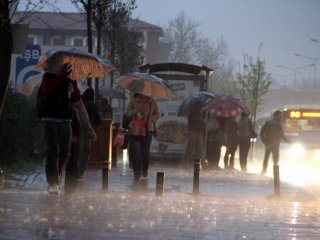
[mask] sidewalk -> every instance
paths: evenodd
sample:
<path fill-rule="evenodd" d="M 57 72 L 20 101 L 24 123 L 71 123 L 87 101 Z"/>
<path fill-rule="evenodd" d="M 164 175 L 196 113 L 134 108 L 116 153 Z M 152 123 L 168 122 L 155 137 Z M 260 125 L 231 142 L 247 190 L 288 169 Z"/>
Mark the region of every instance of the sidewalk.
<path fill-rule="evenodd" d="M 200 193 L 198 197 L 193 197 L 193 168 L 187 171 L 160 165 L 150 166 L 148 179 L 143 179 L 137 184 L 133 184 L 133 174 L 127 163 L 119 162 L 117 167 L 112 169 L 109 174 L 109 192 L 102 192 L 102 169 L 88 169 L 75 194 L 69 195 L 51 196 L 47 194 L 44 171 L 40 171 L 27 179 L 24 184 L 16 187 L 0 190 L 0 239 L 140 239 L 233 239 L 254 239 L 258 240 L 269 239 L 319 239 L 320 233 L 320 207 L 319 198 L 303 188 L 281 183 L 281 197 L 278 201 L 267 197 L 273 194 L 273 179 L 250 173 L 243 173 L 239 171 L 200 171 Z M 164 193 L 161 198 L 155 198 L 156 174 L 160 171 L 165 173 Z"/>

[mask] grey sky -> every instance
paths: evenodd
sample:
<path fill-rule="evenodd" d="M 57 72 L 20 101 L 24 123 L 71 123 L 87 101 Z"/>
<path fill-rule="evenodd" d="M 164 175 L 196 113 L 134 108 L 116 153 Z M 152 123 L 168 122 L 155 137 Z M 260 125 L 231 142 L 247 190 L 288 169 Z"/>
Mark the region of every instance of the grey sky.
<path fill-rule="evenodd" d="M 296 52 L 311 57 L 320 58 L 320 43 L 310 41 L 310 37 L 320 41 L 320 0 L 160 0 L 137 0 L 137 8 L 134 12 L 133 16 L 164 28 L 167 26 L 169 19 L 173 19 L 182 11 L 191 19 L 200 23 L 200 30 L 203 37 L 207 37 L 214 41 L 222 35 L 228 44 L 231 58 L 241 62 L 243 58 L 243 53 L 246 53 L 250 56 L 257 57 L 260 42 L 263 42 L 260 57 L 266 60 L 267 67 L 267 71 L 279 75 L 288 75 L 293 74 L 293 71 L 275 66 L 280 65 L 296 68 L 307 65 L 313 61 L 292 55 Z M 74 7 L 66 0 L 58 0 L 57 6 L 66 11 L 76 11 Z M 298 76 L 303 77 L 313 78 L 313 67 L 302 69 L 303 73 Z M 318 61 L 318 80 L 320 77 L 320 61 Z"/>

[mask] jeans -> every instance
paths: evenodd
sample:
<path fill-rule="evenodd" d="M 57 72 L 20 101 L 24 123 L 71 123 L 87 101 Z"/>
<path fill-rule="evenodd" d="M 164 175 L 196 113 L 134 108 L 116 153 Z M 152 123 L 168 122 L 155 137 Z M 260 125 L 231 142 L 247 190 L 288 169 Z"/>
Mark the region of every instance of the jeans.
<path fill-rule="evenodd" d="M 133 148 L 131 152 L 133 155 L 133 159 L 132 157 L 133 163 L 133 169 L 135 177 L 139 177 L 141 176 L 141 172 L 147 172 L 149 167 L 150 151 L 150 147 L 152 139 L 152 135 L 153 134 L 149 133 L 148 136 L 142 137 L 131 137 L 130 140 L 130 144 L 129 148 Z"/>
<path fill-rule="evenodd" d="M 71 142 L 71 137 L 72 133 L 71 122 L 67 121 L 63 122 L 57 122 L 49 120 L 43 122 L 45 139 L 47 148 L 47 158 L 45 166 L 46 177 L 49 185 L 54 184 L 59 185 L 62 174 L 63 167 L 65 166 L 68 160 Z"/>
<path fill-rule="evenodd" d="M 219 168 L 219 164 L 221 153 L 221 149 L 223 145 L 223 144 L 219 142 L 209 141 L 208 140 L 207 146 L 207 150 L 206 155 L 207 153 L 208 167 L 210 169 L 217 169 Z"/>
<path fill-rule="evenodd" d="M 266 146 L 265 148 L 265 152 L 263 164 L 263 170 L 261 171 L 265 172 L 267 171 L 268 163 L 268 161 L 270 153 L 272 153 L 273 161 L 274 165 L 277 165 L 279 161 L 279 145 L 276 145 L 272 146 Z"/>
<path fill-rule="evenodd" d="M 240 162 L 240 166 L 242 171 L 247 171 L 247 161 L 248 155 L 250 148 L 251 144 L 250 139 L 250 137 L 241 137 L 239 143 L 239 148 Z"/>

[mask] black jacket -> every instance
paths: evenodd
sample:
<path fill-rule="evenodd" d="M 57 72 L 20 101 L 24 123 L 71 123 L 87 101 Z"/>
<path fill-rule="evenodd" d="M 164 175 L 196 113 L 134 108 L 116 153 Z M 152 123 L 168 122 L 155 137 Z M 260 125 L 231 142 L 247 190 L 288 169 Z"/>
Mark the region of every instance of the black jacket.
<path fill-rule="evenodd" d="M 285 140 L 285 141 L 289 142 L 289 141 L 284 135 L 281 123 L 280 121 L 273 119 L 265 122 L 261 129 L 260 135 L 262 142 L 267 146 L 271 146 L 269 147 L 275 146 L 279 146 L 281 139 Z"/>
<path fill-rule="evenodd" d="M 70 96 L 70 80 L 66 78 L 61 84 L 58 89 L 49 95 L 44 95 L 43 92 L 42 86 L 40 86 L 39 91 L 37 97 L 37 113 L 39 118 L 48 117 L 46 118 L 65 119 L 72 119 L 72 108 Z M 54 75 L 52 75 L 50 80 L 54 81 Z"/>

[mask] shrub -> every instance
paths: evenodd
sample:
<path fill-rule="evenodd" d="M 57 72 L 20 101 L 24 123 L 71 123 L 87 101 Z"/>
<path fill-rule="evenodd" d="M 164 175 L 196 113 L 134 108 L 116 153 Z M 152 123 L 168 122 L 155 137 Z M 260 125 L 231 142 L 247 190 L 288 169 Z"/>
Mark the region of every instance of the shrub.
<path fill-rule="evenodd" d="M 0 166 L 6 165 L 15 168 L 24 167 L 29 164 L 35 163 L 33 155 L 35 144 L 41 139 L 42 133 L 42 126 L 40 122 L 36 117 L 35 110 L 35 99 L 32 97 L 27 97 L 18 93 L 15 93 L 9 88 L 4 104 L 0 122 Z"/>

